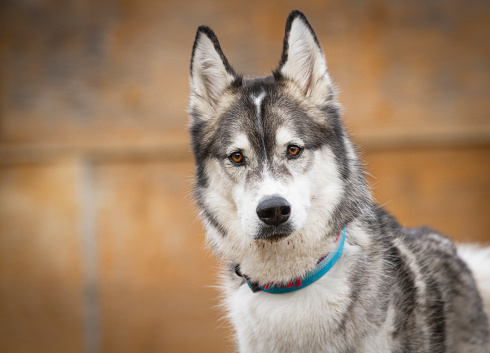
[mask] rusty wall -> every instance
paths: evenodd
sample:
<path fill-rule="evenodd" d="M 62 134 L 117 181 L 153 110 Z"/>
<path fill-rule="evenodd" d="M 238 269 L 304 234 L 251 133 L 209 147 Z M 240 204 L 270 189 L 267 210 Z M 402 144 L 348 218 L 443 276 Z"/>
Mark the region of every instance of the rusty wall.
<path fill-rule="evenodd" d="M 366 163 L 375 198 L 398 217 L 403 225 L 430 224 L 459 241 L 490 242 L 490 24 L 490 3 L 482 1 L 418 1 L 405 2 L 379 1 L 268 1 L 226 2 L 214 1 L 3 1 L 0 5 L 0 352 L 223 352 L 233 350 L 227 322 L 222 320 L 216 283 L 218 263 L 204 245 L 203 234 L 190 193 L 193 170 L 187 127 L 188 64 L 196 27 L 206 23 L 215 30 L 232 65 L 246 76 L 266 75 L 277 65 L 280 57 L 285 20 L 291 9 L 298 7 L 308 16 L 326 53 L 330 74 L 339 88 L 345 122 Z"/>

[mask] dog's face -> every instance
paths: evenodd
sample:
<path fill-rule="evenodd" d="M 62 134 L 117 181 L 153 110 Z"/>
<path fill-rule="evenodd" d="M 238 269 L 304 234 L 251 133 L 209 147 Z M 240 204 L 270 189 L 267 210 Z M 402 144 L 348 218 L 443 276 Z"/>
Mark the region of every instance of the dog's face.
<path fill-rule="evenodd" d="M 334 245 L 325 239 L 333 238 L 339 230 L 341 208 L 347 207 L 346 197 L 353 162 L 356 158 L 342 127 L 338 107 L 322 50 L 306 18 L 299 12 L 293 12 L 288 18 L 282 58 L 278 69 L 271 76 L 250 80 L 243 79 L 232 69 L 223 53 L 213 32 L 208 27 L 199 27 L 192 54 L 190 110 L 192 117 L 191 131 L 197 170 L 195 193 L 206 227 L 208 238 L 213 246 L 225 257 L 240 264 L 244 272 L 260 281 L 282 281 L 302 274 Z"/>

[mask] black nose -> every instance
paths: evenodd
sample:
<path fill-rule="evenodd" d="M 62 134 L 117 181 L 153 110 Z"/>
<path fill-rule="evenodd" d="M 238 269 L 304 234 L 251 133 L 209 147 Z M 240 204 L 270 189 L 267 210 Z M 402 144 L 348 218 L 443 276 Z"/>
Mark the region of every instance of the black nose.
<path fill-rule="evenodd" d="M 260 202 L 256 210 L 258 216 L 265 224 L 269 225 L 278 226 L 283 223 L 284 223 L 289 219 L 291 211 L 291 205 L 284 198 L 277 196 L 273 196 Z"/>

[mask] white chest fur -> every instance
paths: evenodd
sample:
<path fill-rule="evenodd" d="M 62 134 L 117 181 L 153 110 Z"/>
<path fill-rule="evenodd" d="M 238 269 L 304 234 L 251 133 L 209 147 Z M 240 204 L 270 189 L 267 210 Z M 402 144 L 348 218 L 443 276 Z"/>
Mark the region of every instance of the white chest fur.
<path fill-rule="evenodd" d="M 344 336 L 338 334 L 338 328 L 349 305 L 351 293 L 347 276 L 358 248 L 347 244 L 343 255 L 333 268 L 318 281 L 308 287 L 294 292 L 283 294 L 272 294 L 261 292 L 253 293 L 246 285 L 242 285 L 226 299 L 229 315 L 237 332 L 240 351 L 244 353 L 249 352 L 341 352 L 349 345 Z"/>

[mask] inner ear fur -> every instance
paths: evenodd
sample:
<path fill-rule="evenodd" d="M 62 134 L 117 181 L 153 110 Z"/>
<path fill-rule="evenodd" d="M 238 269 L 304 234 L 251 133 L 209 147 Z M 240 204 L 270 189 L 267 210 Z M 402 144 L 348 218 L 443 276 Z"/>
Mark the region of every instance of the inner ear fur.
<path fill-rule="evenodd" d="M 307 97 L 312 99 L 315 103 L 322 104 L 331 96 L 332 90 L 332 84 L 328 74 L 326 62 L 324 54 L 315 34 L 311 26 L 303 13 L 297 10 L 291 12 L 287 19 L 281 60 L 277 69 L 274 74 L 277 78 L 289 80 L 298 85 L 302 93 Z"/>
<path fill-rule="evenodd" d="M 190 105 L 191 110 L 198 110 L 203 116 L 212 115 L 215 111 L 221 96 L 228 87 L 241 83 L 241 78 L 233 69 L 223 53 L 217 37 L 209 27 L 205 26 L 200 26 L 197 30 L 192 52 L 190 72 L 191 76 L 190 83 L 191 88 Z"/>

